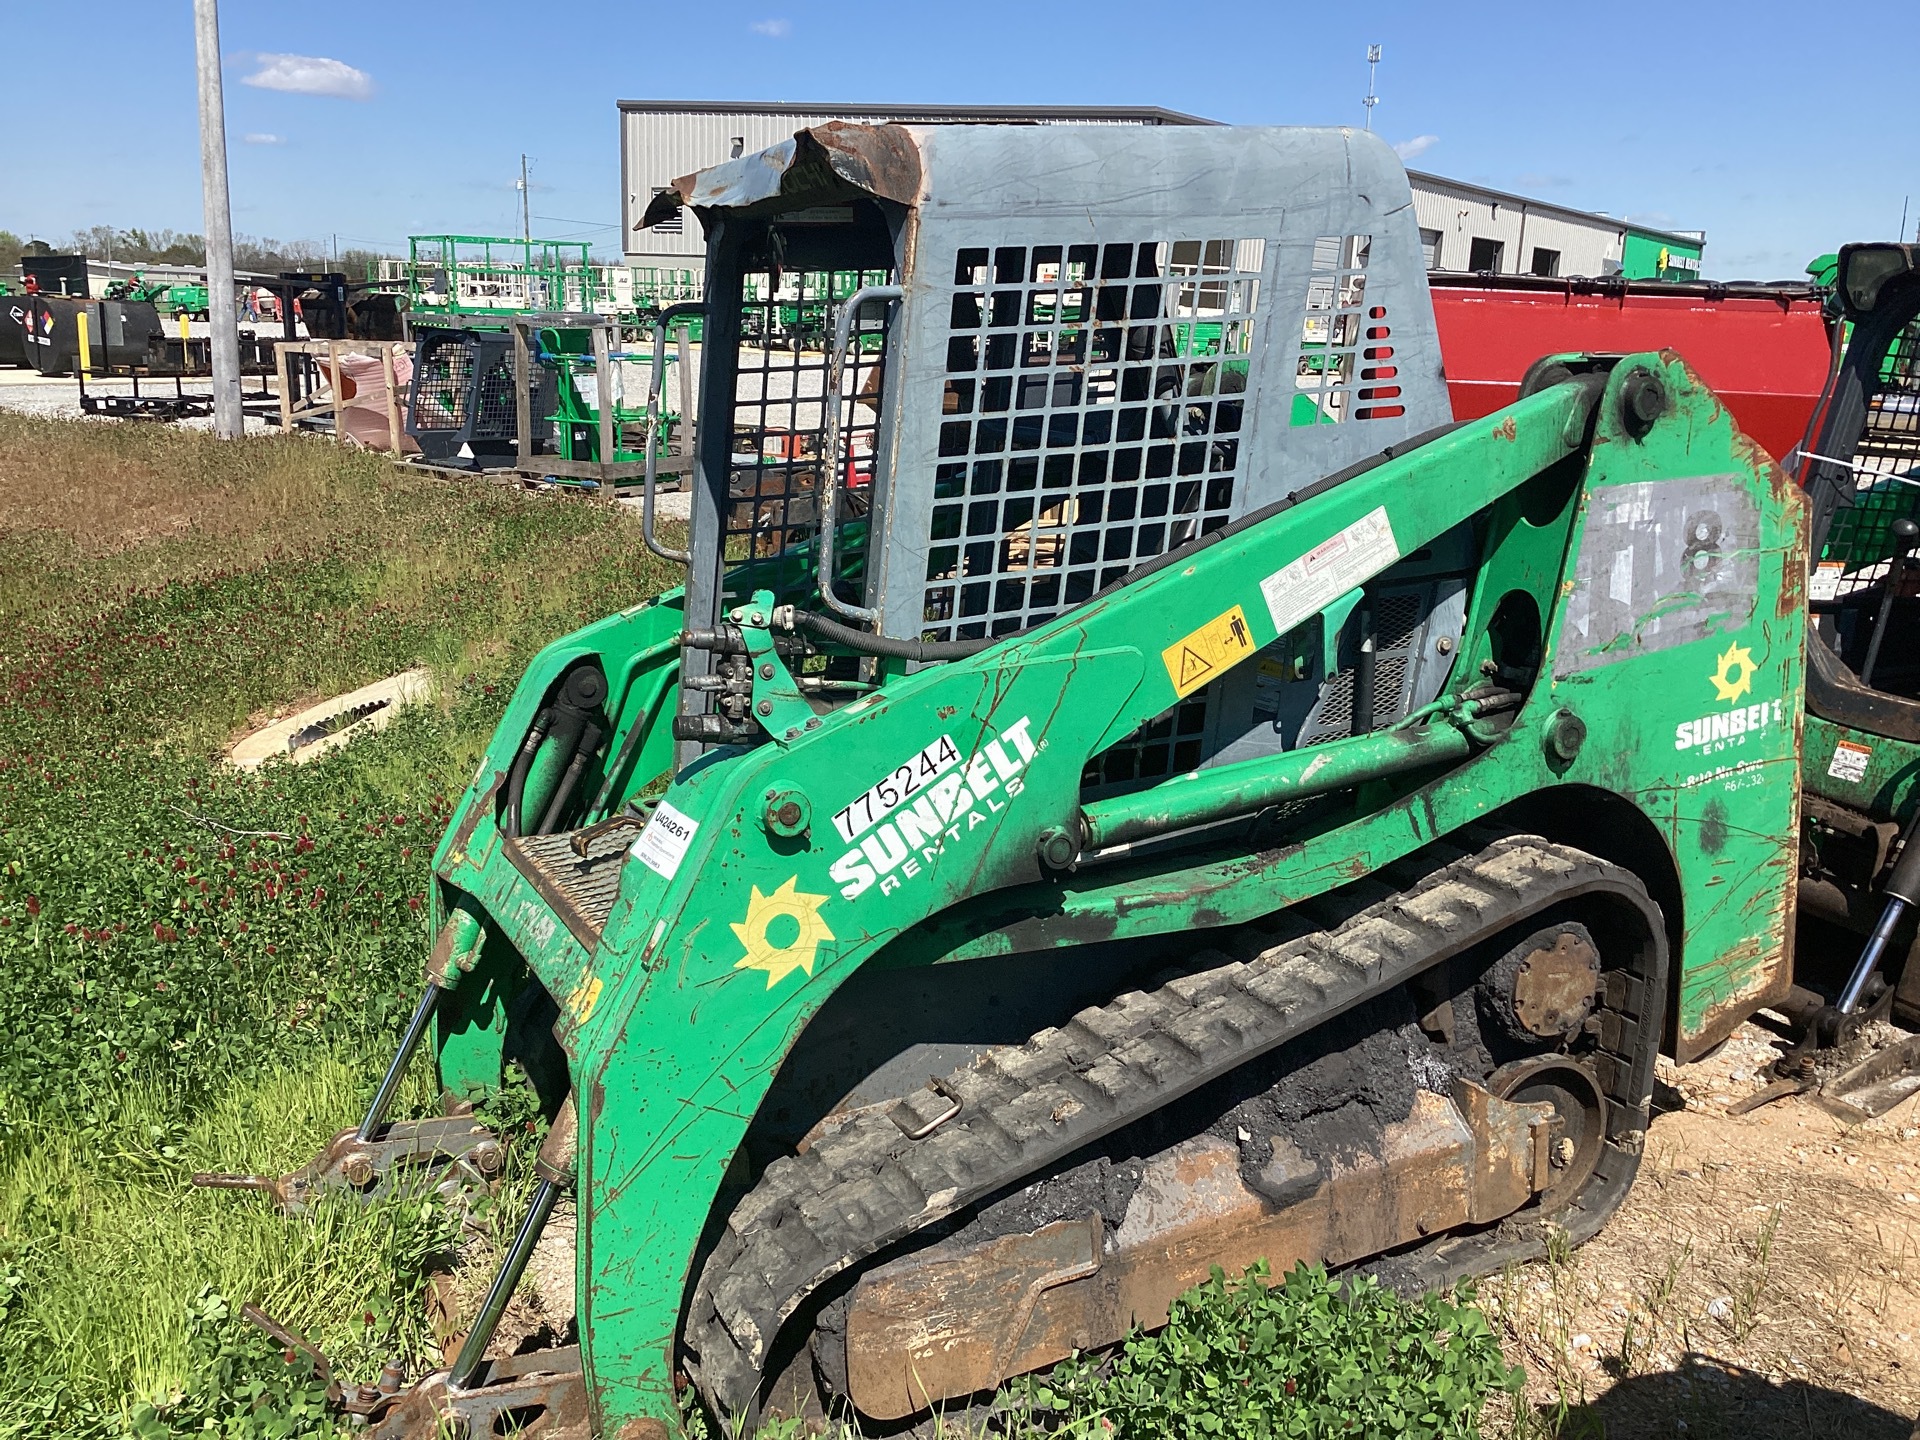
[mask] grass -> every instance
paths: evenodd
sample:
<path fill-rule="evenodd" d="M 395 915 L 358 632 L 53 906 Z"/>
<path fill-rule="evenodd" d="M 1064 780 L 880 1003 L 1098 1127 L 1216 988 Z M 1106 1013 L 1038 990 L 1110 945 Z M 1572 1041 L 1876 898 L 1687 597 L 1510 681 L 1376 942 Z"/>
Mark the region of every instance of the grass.
<path fill-rule="evenodd" d="M 1782 1205 L 1774 1204 L 1769 1209 L 1752 1243 L 1750 1259 L 1734 1283 L 1730 1297 L 1729 1327 L 1736 1343 L 1743 1343 L 1750 1337 L 1761 1314 L 1761 1303 L 1772 1280 L 1770 1269 L 1774 1241 L 1783 1212 Z"/>
<path fill-rule="evenodd" d="M 17 1293 L 8 1326 L 48 1342 L 31 1348 L 32 1389 L 84 1413 L 110 1411 L 117 1399 L 163 1403 L 192 1380 L 193 1352 L 187 1319 L 207 1294 L 265 1302 L 276 1318 L 326 1339 L 348 1374 L 372 1375 L 390 1353 L 421 1354 L 428 1346 L 417 1289 L 423 1262 L 452 1242 L 441 1207 L 389 1205 L 367 1210 L 333 1197 L 295 1224 L 254 1198 L 191 1188 L 186 1179 L 196 1169 L 255 1168 L 277 1174 L 304 1162 L 311 1138 L 350 1121 L 368 1067 L 327 1055 L 297 1067 L 278 1067 L 235 1078 L 196 1113 L 185 1112 L 168 1086 L 134 1079 L 112 1090 L 113 1109 L 77 1131 L 56 1124 L 27 1122 L 0 1173 L 0 1217 L 25 1243 L 13 1259 Z M 349 1296 L 367 1308 L 358 1328 L 336 1314 Z M 22 1394 L 19 1374 L 2 1381 L 10 1395 Z"/>
<path fill-rule="evenodd" d="M 418 1290 L 425 1260 L 449 1244 L 447 1217 L 416 1206 L 325 1206 L 292 1225 L 255 1196 L 191 1189 L 192 1170 L 286 1171 L 358 1115 L 420 981 L 428 863 L 443 824 L 524 664 L 542 643 L 664 585 L 631 523 L 598 507 L 443 482 L 298 438 L 223 446 L 200 434 L 0 416 L 0 1030 L 0 1325 L 0 1434 L 77 1435 L 267 1426 L 266 1414 L 302 1415 L 306 1400 L 234 1311 L 250 1300 L 303 1331 L 355 1378 L 371 1378 L 388 1356 L 429 1357 Z M 317 764 L 237 777 L 218 765 L 218 750 L 247 722 L 420 663 L 435 668 L 440 702 Z"/>
<path fill-rule="evenodd" d="M 1215 1266 L 1209 1279 L 1174 1300 L 1165 1328 L 1151 1334 L 1136 1330 L 1104 1357 L 1076 1355 L 1045 1372 L 1011 1381 L 988 1405 L 929 1416 L 914 1432 L 938 1440 L 1109 1440 L 1191 1440 L 1198 1436 L 1230 1440 L 1479 1440 L 1489 1399 L 1516 1395 L 1525 1377 L 1504 1363 L 1499 1344 L 1466 1286 L 1457 1299 L 1430 1294 L 1409 1302 L 1366 1277 L 1340 1279 L 1302 1263 L 1276 1279 L 1262 1262 L 1231 1278 Z M 850 1423 L 774 1418 L 757 1433 L 778 1440 L 821 1434 L 829 1440 L 859 1440 Z M 716 1440 L 698 1412 L 689 1415 L 688 1440 Z M 741 1426 L 720 1429 L 719 1440 L 737 1440 Z"/>
<path fill-rule="evenodd" d="M 325 1203 L 292 1221 L 254 1195 L 193 1189 L 192 1171 L 286 1172 L 361 1112 L 420 983 L 431 850 L 518 676 L 539 645 L 666 585 L 628 519 L 591 505 L 444 482 L 306 439 L 219 444 L 203 434 L 0 416 L 0 1034 L 0 1437 L 323 1435 L 336 1429 L 314 1381 L 236 1313 L 249 1300 L 303 1333 L 355 1381 L 397 1356 L 417 1373 L 437 1358 L 425 1328 L 424 1273 L 450 1254 L 455 1224 L 438 1205 Z M 1171 1436 L 1202 1410 L 1227 1432 L 1346 1435 L 1350 1415 L 1390 1416 L 1404 1435 L 1470 1435 L 1484 1397 L 1514 1384 L 1473 1305 L 1402 1301 L 1299 1271 L 1274 1287 L 1221 1277 L 1182 1300 L 1169 1330 L 1008 1390 L 994 1433 Z M 237 776 L 218 764 L 220 748 L 249 723 L 423 662 L 437 672 L 439 701 L 317 763 Z M 480 1215 L 481 1259 L 518 1215 L 510 1193 Z M 432 1086 L 421 1065 L 402 1104 L 425 1112 Z"/>

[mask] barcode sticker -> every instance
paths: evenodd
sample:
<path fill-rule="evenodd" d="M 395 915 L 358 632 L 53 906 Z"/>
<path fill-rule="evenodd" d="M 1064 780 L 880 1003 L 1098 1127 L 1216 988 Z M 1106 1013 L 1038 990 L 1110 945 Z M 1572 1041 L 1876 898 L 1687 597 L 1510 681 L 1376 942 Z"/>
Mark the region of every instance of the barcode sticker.
<path fill-rule="evenodd" d="M 632 855 L 665 879 L 671 880 L 677 872 L 699 827 L 698 823 L 663 801 L 658 805 L 632 850 Z"/>

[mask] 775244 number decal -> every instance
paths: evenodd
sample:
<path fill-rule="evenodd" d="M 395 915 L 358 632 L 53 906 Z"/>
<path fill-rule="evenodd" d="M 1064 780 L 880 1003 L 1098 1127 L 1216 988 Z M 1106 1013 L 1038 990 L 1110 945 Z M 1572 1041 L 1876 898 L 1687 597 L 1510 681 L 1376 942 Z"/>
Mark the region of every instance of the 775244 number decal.
<path fill-rule="evenodd" d="M 832 817 L 833 823 L 843 842 L 850 844 L 920 790 L 959 763 L 961 757 L 952 739 L 945 735 L 902 764 Z"/>

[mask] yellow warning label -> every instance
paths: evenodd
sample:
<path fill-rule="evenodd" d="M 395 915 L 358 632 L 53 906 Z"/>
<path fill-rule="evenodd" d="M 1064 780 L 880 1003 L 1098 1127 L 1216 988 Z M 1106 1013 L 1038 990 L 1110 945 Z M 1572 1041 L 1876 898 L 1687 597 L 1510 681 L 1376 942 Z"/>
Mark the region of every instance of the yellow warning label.
<path fill-rule="evenodd" d="M 566 1008 L 576 1025 L 585 1025 L 595 1012 L 605 984 L 601 977 L 590 975 L 584 977 L 579 985 L 570 992 L 566 999 Z"/>
<path fill-rule="evenodd" d="M 1245 614 L 1238 604 L 1205 624 L 1163 651 L 1163 659 L 1177 695 L 1184 697 L 1224 672 L 1253 651 L 1254 646 Z"/>

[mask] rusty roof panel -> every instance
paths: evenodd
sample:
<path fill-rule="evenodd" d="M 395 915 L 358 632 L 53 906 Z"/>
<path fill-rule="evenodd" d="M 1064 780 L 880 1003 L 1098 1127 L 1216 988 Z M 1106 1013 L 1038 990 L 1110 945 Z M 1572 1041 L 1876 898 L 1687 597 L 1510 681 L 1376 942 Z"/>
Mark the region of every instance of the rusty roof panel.
<path fill-rule="evenodd" d="M 750 207 L 782 196 L 847 189 L 909 205 L 918 199 L 922 172 L 918 145 L 907 127 L 892 124 L 876 126 L 836 121 L 796 133 L 792 138 L 761 151 L 681 177 L 651 200 L 638 228 L 645 228 L 673 217 L 683 205 L 697 210 Z"/>

